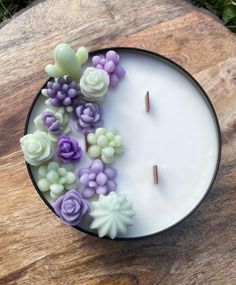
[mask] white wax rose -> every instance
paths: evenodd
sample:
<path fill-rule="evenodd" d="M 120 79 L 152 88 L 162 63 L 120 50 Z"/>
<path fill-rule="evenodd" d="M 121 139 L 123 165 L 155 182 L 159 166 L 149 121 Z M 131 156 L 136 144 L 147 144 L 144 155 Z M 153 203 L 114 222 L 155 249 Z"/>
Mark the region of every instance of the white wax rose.
<path fill-rule="evenodd" d="M 50 159 L 53 155 L 53 149 L 52 144 L 48 136 L 45 132 L 40 131 L 36 131 L 35 133 L 25 135 L 25 136 L 20 139 L 21 147 L 22 150 L 24 154 L 25 160 L 30 164 L 34 166 L 38 166 Z"/>
<path fill-rule="evenodd" d="M 81 91 L 84 96 L 86 100 L 99 103 L 103 101 L 104 96 L 107 92 L 109 84 L 109 75 L 104 70 L 95 68 L 93 67 L 88 67 L 84 72 L 80 80 L 80 85 Z"/>

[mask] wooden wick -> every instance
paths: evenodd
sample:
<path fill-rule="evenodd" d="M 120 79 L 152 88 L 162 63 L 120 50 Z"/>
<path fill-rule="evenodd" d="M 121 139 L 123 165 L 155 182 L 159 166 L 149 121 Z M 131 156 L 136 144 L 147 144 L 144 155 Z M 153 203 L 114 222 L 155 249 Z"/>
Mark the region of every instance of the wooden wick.
<path fill-rule="evenodd" d="M 158 169 L 157 165 L 153 165 L 153 174 L 154 184 L 158 184 Z"/>
<path fill-rule="evenodd" d="M 89 146 L 87 139 L 87 135 L 86 132 L 84 136 L 85 146 L 85 150 L 87 153 Z"/>
<path fill-rule="evenodd" d="M 149 96 L 149 92 L 148 90 L 145 96 L 145 100 L 146 112 L 149 112 L 150 110 L 150 101 Z"/>

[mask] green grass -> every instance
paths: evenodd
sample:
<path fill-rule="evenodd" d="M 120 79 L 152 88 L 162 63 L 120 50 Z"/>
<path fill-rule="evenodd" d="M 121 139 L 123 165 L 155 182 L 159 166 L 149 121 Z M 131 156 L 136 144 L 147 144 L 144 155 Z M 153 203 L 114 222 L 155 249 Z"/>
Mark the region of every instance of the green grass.
<path fill-rule="evenodd" d="M 192 0 L 193 4 L 199 7 L 202 7 L 207 9 L 216 15 L 221 19 L 222 19 L 224 23 L 229 29 L 235 33 L 236 33 L 236 0 Z"/>
<path fill-rule="evenodd" d="M 12 0 L 0 0 L 0 22 L 4 21 L 5 19 L 9 18 L 15 13 L 23 8 L 24 8 L 28 5 L 34 1 L 32 0 Z"/>

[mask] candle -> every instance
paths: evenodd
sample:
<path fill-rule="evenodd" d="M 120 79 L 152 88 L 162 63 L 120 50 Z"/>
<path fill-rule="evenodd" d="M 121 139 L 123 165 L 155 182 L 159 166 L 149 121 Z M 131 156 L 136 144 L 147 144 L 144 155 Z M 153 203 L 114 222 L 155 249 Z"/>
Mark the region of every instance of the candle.
<path fill-rule="evenodd" d="M 102 104 L 104 128 L 115 128 L 124 141 L 124 153 L 116 157 L 112 165 L 117 171 L 117 194 L 124 193 L 132 203 L 134 212 L 133 223 L 124 234 L 119 234 L 118 237 L 125 238 L 140 238 L 160 232 L 178 223 L 191 213 L 201 201 L 208 191 L 214 179 L 219 163 L 220 147 L 218 123 L 211 106 L 200 88 L 187 74 L 168 61 L 153 54 L 132 49 L 117 50 L 122 61 L 122 65 L 126 71 L 126 77 L 114 88 L 109 89 Z M 45 99 L 40 95 L 33 106 L 28 124 L 27 133 L 35 132 L 33 119 L 43 112 L 43 103 Z M 87 155 L 83 155 L 80 161 L 75 166 L 75 172 L 82 168 L 89 168 L 93 160 Z M 83 230 L 97 234 L 96 229 L 90 229 L 91 218 L 88 214 L 78 226 Z M 85 151 L 85 141 L 84 134 L 77 131 L 71 127 L 72 131 L 70 137 L 75 138 Z M 145 98 L 148 90 L 150 109 L 146 113 Z M 158 170 L 156 179 L 158 183 L 154 183 L 153 171 L 154 165 Z M 33 179 L 37 180 L 37 171 L 35 167 L 30 167 L 33 175 Z M 54 204 L 50 196 L 44 193 L 44 197 L 49 203 Z M 90 201 L 98 201 L 98 196 L 94 195 Z M 114 67 L 110 64 L 107 68 L 112 71 Z M 78 190 L 82 191 L 83 186 L 79 184 Z M 85 67 L 92 65 L 86 62 Z M 83 86 L 87 88 L 86 81 Z"/>

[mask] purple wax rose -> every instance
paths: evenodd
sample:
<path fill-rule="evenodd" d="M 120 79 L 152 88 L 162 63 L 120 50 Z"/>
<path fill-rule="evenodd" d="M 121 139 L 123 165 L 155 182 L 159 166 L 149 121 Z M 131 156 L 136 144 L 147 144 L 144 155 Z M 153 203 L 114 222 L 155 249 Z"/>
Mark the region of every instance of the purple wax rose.
<path fill-rule="evenodd" d="M 84 168 L 80 170 L 79 170 L 78 174 L 80 179 L 80 183 L 84 186 L 83 192 L 83 196 L 86 198 L 92 197 L 95 193 L 100 194 L 107 194 L 111 192 L 116 190 L 117 185 L 115 180 L 117 175 L 116 169 L 112 167 L 108 167 L 104 165 L 104 164 L 101 160 L 97 159 L 92 162 L 92 164 L 90 168 Z"/>
<path fill-rule="evenodd" d="M 94 132 L 96 128 L 103 126 L 103 121 L 101 117 L 102 115 L 102 111 L 100 107 L 97 104 L 89 102 L 82 101 L 75 111 L 75 126 L 76 130 L 77 130 L 84 133 Z"/>
<path fill-rule="evenodd" d="M 57 156 L 60 161 L 64 163 L 71 163 L 79 161 L 82 155 L 82 150 L 78 143 L 75 139 L 68 137 L 70 136 L 63 135 L 58 138 L 57 145 Z"/>
<path fill-rule="evenodd" d="M 85 214 L 90 210 L 90 205 L 88 201 L 82 197 L 81 193 L 73 189 L 64 194 L 63 196 L 59 197 L 53 206 L 56 213 L 60 218 L 62 221 L 69 225 L 74 226 L 78 225 L 82 219 Z"/>
<path fill-rule="evenodd" d="M 60 123 L 58 119 L 56 118 L 54 113 L 45 111 L 47 112 L 45 112 L 42 113 L 41 118 L 44 125 L 51 133 L 58 136 L 61 132 Z"/>

